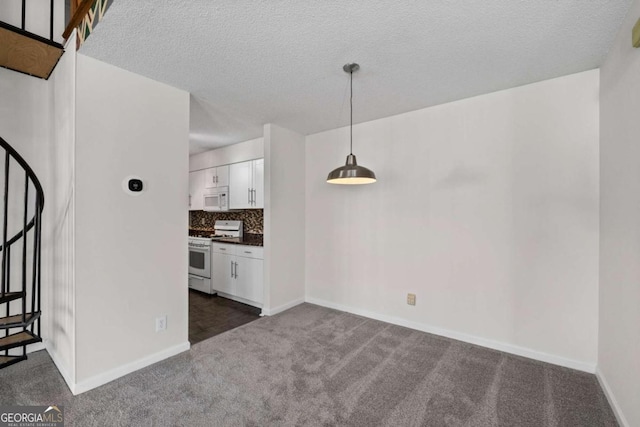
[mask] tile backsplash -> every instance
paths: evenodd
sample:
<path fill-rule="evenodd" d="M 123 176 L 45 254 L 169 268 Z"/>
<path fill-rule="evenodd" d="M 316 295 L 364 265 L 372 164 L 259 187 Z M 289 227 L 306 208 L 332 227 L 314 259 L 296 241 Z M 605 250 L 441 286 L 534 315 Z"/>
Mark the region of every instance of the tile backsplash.
<path fill-rule="evenodd" d="M 264 224 L 263 213 L 263 209 L 252 209 L 250 210 L 245 210 L 222 212 L 189 211 L 190 217 L 189 219 L 190 229 L 197 230 L 213 230 L 215 221 L 218 220 L 239 220 L 243 221 L 244 233 L 263 234 Z"/>

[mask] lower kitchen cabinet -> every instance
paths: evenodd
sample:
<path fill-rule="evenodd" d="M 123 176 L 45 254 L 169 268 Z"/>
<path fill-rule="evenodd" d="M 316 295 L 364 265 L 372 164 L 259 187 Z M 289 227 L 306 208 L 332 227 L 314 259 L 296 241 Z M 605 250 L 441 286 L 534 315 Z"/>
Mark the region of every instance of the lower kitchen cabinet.
<path fill-rule="evenodd" d="M 245 258 L 240 256 L 236 256 L 236 262 L 234 270 L 234 277 L 236 281 L 236 296 L 263 304 L 263 259 L 257 259 Z"/>
<path fill-rule="evenodd" d="M 235 294 L 235 282 L 233 279 L 233 265 L 235 257 L 230 254 L 222 253 L 217 253 L 212 251 L 211 258 L 212 256 L 211 265 L 211 277 L 212 287 L 214 290 L 232 295 Z"/>
<path fill-rule="evenodd" d="M 212 242 L 211 280 L 213 290 L 226 294 L 241 302 L 255 306 L 262 307 L 264 296 L 263 273 L 263 247 L 245 246 Z"/>

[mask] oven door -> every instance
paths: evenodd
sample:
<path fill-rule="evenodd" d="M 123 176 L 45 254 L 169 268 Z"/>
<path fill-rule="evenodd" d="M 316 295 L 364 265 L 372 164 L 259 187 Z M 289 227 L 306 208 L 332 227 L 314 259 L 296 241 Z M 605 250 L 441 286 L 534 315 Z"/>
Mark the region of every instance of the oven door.
<path fill-rule="evenodd" d="M 211 265 L 210 247 L 199 247 L 189 246 L 189 274 L 207 278 L 211 278 L 210 263 Z"/>

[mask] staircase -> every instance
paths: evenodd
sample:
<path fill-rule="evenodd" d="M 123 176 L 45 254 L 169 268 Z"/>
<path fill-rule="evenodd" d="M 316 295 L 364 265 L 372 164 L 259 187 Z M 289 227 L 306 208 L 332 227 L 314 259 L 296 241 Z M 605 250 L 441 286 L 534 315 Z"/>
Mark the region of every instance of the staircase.
<path fill-rule="evenodd" d="M 27 6 L 27 0 L 21 0 L 21 16 L 20 23 L 16 22 L 12 24 L 3 21 L 0 15 L 0 66 L 9 69 L 47 80 L 52 73 L 64 52 L 64 46 L 54 40 L 54 4 L 56 0 L 49 0 L 48 7 L 41 7 L 42 13 L 48 13 L 49 23 L 49 37 L 46 38 L 28 31 Z M 63 39 L 68 40 L 74 29 L 77 29 L 76 37 L 77 41 L 76 48 L 80 46 L 92 32 L 97 23 L 101 20 L 110 4 L 110 0 L 69 0 L 71 17 L 62 35 Z M 43 0 L 39 0 L 40 5 L 46 4 Z"/>
<path fill-rule="evenodd" d="M 0 66 L 40 78 L 48 79 L 64 52 L 64 48 L 61 44 L 54 41 L 53 29 L 54 25 L 54 2 L 50 1 L 49 16 L 50 24 L 49 39 L 34 34 L 25 30 L 27 21 L 26 14 L 26 0 L 22 0 L 21 27 L 17 27 L 5 22 L 0 21 Z"/>
<path fill-rule="evenodd" d="M 41 239 L 42 212 L 44 204 L 44 194 L 39 180 L 29 165 L 4 139 L 0 137 L 0 153 L 4 152 L 4 158 L 0 160 L 4 164 L 2 232 L 0 286 L 0 317 L 0 337 L 0 369 L 21 361 L 27 359 L 26 346 L 41 341 Z"/>
<path fill-rule="evenodd" d="M 44 204 L 44 196 L 41 184 L 30 166 L 4 139 L 0 137 L 0 178 L 4 193 L 2 205 L 2 224 L 0 242 L 0 369 L 27 359 L 27 345 L 41 342 L 41 268 L 42 212 Z M 61 0 L 38 1 L 39 11 L 49 14 L 49 39 L 27 31 L 26 26 L 28 20 L 27 0 L 21 0 L 21 20 L 12 24 L 0 21 L 0 66 L 9 69 L 48 80 L 64 51 L 63 45 L 54 41 L 54 3 Z M 70 18 L 62 36 L 67 41 L 76 28 L 76 49 L 89 36 L 108 8 L 111 0 L 69 0 Z"/>

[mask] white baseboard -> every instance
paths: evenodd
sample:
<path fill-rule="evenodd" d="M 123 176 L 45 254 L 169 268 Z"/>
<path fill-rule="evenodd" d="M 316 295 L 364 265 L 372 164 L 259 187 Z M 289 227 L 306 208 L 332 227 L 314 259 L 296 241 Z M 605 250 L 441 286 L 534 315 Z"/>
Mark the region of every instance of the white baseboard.
<path fill-rule="evenodd" d="M 508 353 L 590 373 L 596 373 L 596 364 L 587 362 L 579 361 L 558 356 L 515 345 L 510 344 L 470 335 L 400 318 L 393 316 L 385 315 L 366 310 L 343 305 L 311 297 L 306 297 L 306 302 L 338 310 L 405 327 L 441 336 Z"/>
<path fill-rule="evenodd" d="M 271 316 L 280 313 L 305 302 L 305 298 L 300 298 L 271 309 L 263 308 L 262 313 L 262 315 Z"/>
<path fill-rule="evenodd" d="M 235 301 L 252 306 L 259 308 L 263 308 L 263 305 L 259 303 L 240 297 L 218 291 L 213 291 L 216 293 L 221 297 Z"/>
<path fill-rule="evenodd" d="M 75 382 L 73 377 L 61 360 L 57 353 L 49 343 L 50 342 L 45 342 L 45 347 L 48 353 L 68 387 L 72 394 L 77 394 L 74 392 L 75 386 Z"/>
<path fill-rule="evenodd" d="M 630 425 L 627 421 L 604 375 L 598 366 L 596 372 L 596 376 L 599 383 L 604 392 L 605 395 L 621 427 L 629 427 Z"/>
<path fill-rule="evenodd" d="M 163 350 L 154 354 L 145 357 L 94 376 L 86 380 L 76 383 L 75 387 L 71 387 L 71 390 L 74 395 L 80 394 L 112 381 L 116 379 L 138 370 L 163 360 L 188 350 L 190 349 L 190 343 L 186 342 Z"/>

